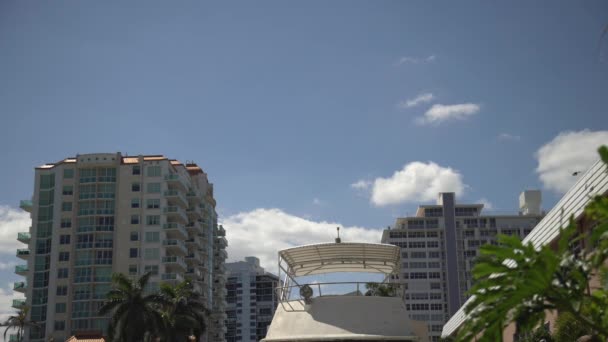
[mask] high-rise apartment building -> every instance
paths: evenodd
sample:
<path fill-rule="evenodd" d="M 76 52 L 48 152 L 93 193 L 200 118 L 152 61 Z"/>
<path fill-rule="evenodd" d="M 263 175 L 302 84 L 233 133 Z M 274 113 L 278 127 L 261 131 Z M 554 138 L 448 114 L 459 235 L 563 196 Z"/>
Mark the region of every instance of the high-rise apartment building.
<path fill-rule="evenodd" d="M 32 225 L 29 232 L 20 233 L 18 239 L 29 246 L 16 252 L 27 264 L 17 266 L 16 272 L 26 277 L 27 281 L 15 284 L 15 288 L 27 295 L 25 305 L 30 306 L 29 319 L 42 323 L 40 327 L 27 331 L 26 339 L 31 341 L 62 340 L 77 332 L 105 332 L 109 318 L 99 316 L 98 311 L 111 285 L 111 274 L 117 272 L 136 277 L 151 271 L 149 291 L 156 289 L 161 282 L 176 283 L 188 277 L 193 280 L 195 289 L 204 296 L 211 315 L 208 325 L 207 341 L 224 341 L 225 277 L 226 242 L 224 229 L 217 224 L 213 186 L 202 169 L 193 163 L 183 164 L 160 155 L 146 156 L 123 156 L 119 153 L 81 155 L 36 168 L 34 193 L 31 201 L 22 201 L 21 207 L 31 213 Z"/>
<path fill-rule="evenodd" d="M 436 205 L 420 205 L 417 210 L 415 216 L 398 218 L 393 226 L 383 231 L 382 242 L 400 246 L 402 251 L 402 271 L 398 281 L 404 284 L 406 305 L 411 319 L 428 323 L 431 341 L 439 341 L 443 325 L 461 306 L 467 299 L 467 292 L 472 286 L 471 271 L 480 246 L 487 243 L 496 243 L 496 234 L 514 235 L 524 238 L 542 218 L 540 190 L 528 190 L 520 194 L 520 212 L 513 214 L 496 214 L 482 215 L 483 204 L 464 204 L 456 203 L 454 193 L 440 193 Z"/>
<path fill-rule="evenodd" d="M 226 299 L 227 303 L 227 329 L 226 338 L 227 342 L 248 341 L 258 341 L 266 337 L 267 327 L 271 323 L 278 301 L 275 290 L 279 285 L 278 277 L 265 271 L 259 264 L 259 259 L 255 257 L 246 257 L 244 261 L 235 262 L 225 264 L 228 271 L 228 281 L 226 285 L 227 293 Z"/>

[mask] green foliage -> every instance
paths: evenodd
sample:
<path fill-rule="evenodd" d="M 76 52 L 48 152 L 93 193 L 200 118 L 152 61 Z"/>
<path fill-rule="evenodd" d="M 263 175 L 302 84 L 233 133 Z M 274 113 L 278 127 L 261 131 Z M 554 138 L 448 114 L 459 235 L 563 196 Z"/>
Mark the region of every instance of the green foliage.
<path fill-rule="evenodd" d="M 542 325 L 530 333 L 523 334 L 518 337 L 517 342 L 541 342 L 539 341 L 548 342 L 555 342 L 554 338 L 551 335 Z M 574 340 L 570 340 L 569 342 L 576 341 Z"/>
<path fill-rule="evenodd" d="M 390 283 L 383 284 L 375 283 L 366 283 L 367 292 L 366 290 L 365 296 L 374 296 L 389 297 L 393 297 L 397 296 L 397 288 L 396 284 Z"/>
<path fill-rule="evenodd" d="M 107 334 L 110 341 L 148 341 L 158 337 L 163 341 L 171 342 L 176 341 L 185 341 L 189 335 L 193 334 L 197 339 L 205 330 L 205 321 L 209 313 L 203 298 L 199 293 L 195 291 L 191 282 L 186 280 L 174 286 L 162 283 L 159 291 L 151 294 L 146 294 L 144 290 L 151 274 L 147 273 L 138 279 L 133 280 L 122 274 L 113 274 L 113 287 L 99 311 L 100 315 L 112 314 Z"/>
<path fill-rule="evenodd" d="M 29 307 L 24 306 L 16 312 L 16 314 L 12 316 L 9 316 L 7 320 L 3 323 L 0 326 L 5 326 L 6 328 L 4 332 L 4 340 L 8 342 L 7 335 L 8 331 L 13 329 L 17 329 L 17 341 L 24 341 L 24 333 L 25 327 L 39 327 L 40 325 L 36 322 L 27 320 L 27 316 L 29 311 Z"/>
<path fill-rule="evenodd" d="M 498 236 L 499 246 L 485 245 L 480 248 L 480 256 L 472 272 L 476 282 L 470 292 L 472 299 L 465 309 L 470 317 L 459 331 L 457 341 L 471 341 L 474 335 L 482 334 L 478 341 L 502 341 L 502 332 L 505 326 L 512 322 L 517 322 L 518 330 L 523 336 L 527 336 L 544 323 L 546 310 L 555 310 L 562 315 L 570 314 L 572 320 L 582 332 L 589 332 L 598 338 L 605 340 L 608 335 L 608 292 L 606 288 L 597 290 L 591 293 L 589 281 L 594 272 L 608 274 L 605 264 L 608 259 L 608 198 L 599 196 L 594 198 L 585 211 L 586 216 L 596 222 L 590 242 L 596 249 L 590 254 L 572 252 L 570 247 L 586 237 L 577 234 L 577 224 L 571 219 L 568 227 L 561 231 L 556 250 L 546 246 L 536 247 L 529 243 L 525 245 L 516 237 Z M 599 149 L 602 160 L 608 165 L 608 149 L 604 146 Z"/>
<path fill-rule="evenodd" d="M 555 342 L 570 342 L 575 341 L 582 336 L 591 334 L 592 330 L 586 326 L 580 323 L 572 313 L 564 312 L 557 317 L 556 324 L 556 329 L 553 336 Z"/>

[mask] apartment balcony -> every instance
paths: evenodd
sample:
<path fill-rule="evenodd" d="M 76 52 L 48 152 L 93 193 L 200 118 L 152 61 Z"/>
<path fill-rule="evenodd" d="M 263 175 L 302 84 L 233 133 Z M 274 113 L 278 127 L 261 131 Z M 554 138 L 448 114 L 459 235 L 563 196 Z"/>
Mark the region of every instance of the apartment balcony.
<path fill-rule="evenodd" d="M 169 238 L 185 239 L 188 238 L 188 234 L 186 229 L 184 225 L 180 223 L 174 222 L 169 222 L 164 224 L 163 225 L 163 229 Z"/>
<path fill-rule="evenodd" d="M 199 203 L 202 201 L 202 197 L 201 193 L 197 190 L 189 190 L 186 195 L 187 199 L 191 201 L 193 203 Z"/>
<path fill-rule="evenodd" d="M 228 243 L 226 238 L 222 236 L 218 236 L 220 237 L 216 237 L 216 243 L 218 244 L 219 248 L 225 249 L 227 247 Z"/>
<path fill-rule="evenodd" d="M 187 255 L 186 255 L 184 259 L 185 259 L 186 263 L 190 265 L 193 265 L 199 262 L 201 258 L 199 253 L 196 251 L 192 251 Z"/>
<path fill-rule="evenodd" d="M 194 268 L 190 268 L 186 271 L 185 275 L 196 281 L 197 280 L 202 280 L 203 274 L 204 273 L 200 270 Z"/>
<path fill-rule="evenodd" d="M 27 283 L 23 281 L 21 282 L 15 282 L 13 288 L 13 290 L 18 292 L 25 293 L 27 288 Z"/>
<path fill-rule="evenodd" d="M 28 266 L 26 265 L 16 265 L 15 268 L 15 273 L 19 275 L 25 276 L 27 274 L 28 270 Z"/>
<path fill-rule="evenodd" d="M 228 256 L 227 251 L 225 249 L 221 249 L 215 252 L 215 257 L 219 258 L 220 259 L 226 260 Z"/>
<path fill-rule="evenodd" d="M 25 244 L 29 244 L 29 243 L 31 239 L 31 234 L 28 232 L 19 232 L 18 235 L 17 240 Z"/>
<path fill-rule="evenodd" d="M 186 229 L 190 232 L 194 233 L 194 234 L 202 232 L 203 230 L 201 223 L 198 221 L 191 221 L 186 225 Z"/>
<path fill-rule="evenodd" d="M 182 274 L 178 273 L 166 273 L 162 274 L 161 278 L 163 281 L 172 282 L 180 282 L 184 281 L 184 278 Z"/>
<path fill-rule="evenodd" d="M 188 222 L 188 218 L 183 208 L 182 208 L 178 206 L 168 206 L 163 209 L 163 211 L 167 216 L 167 217 L 172 219 L 172 221 L 179 221 L 180 223 L 184 223 L 184 224 Z"/>
<path fill-rule="evenodd" d="M 194 249 L 198 249 L 201 244 L 201 241 L 199 237 L 195 236 L 196 237 L 192 237 L 186 240 L 185 243 L 188 248 Z"/>
<path fill-rule="evenodd" d="M 189 218 L 194 221 L 195 220 L 202 219 L 203 217 L 203 213 L 200 207 L 196 206 L 193 206 L 186 209 L 186 212 Z"/>
<path fill-rule="evenodd" d="M 30 254 L 30 250 L 28 249 L 17 249 L 16 256 L 22 259 L 27 260 Z"/>
<path fill-rule="evenodd" d="M 225 229 L 220 225 L 218 229 L 217 235 L 220 236 L 225 237 L 226 233 Z"/>
<path fill-rule="evenodd" d="M 207 264 L 205 262 L 201 261 L 196 264 L 196 267 L 204 272 L 206 272 L 208 269 Z"/>
<path fill-rule="evenodd" d="M 20 207 L 21 209 L 30 213 L 32 213 L 33 209 L 33 202 L 30 200 L 21 200 L 20 203 Z"/>
<path fill-rule="evenodd" d="M 12 302 L 12 307 L 16 309 L 20 309 L 24 307 L 26 304 L 26 300 L 24 299 L 13 299 Z"/>
<path fill-rule="evenodd" d="M 214 273 L 225 273 L 226 271 L 224 264 L 219 264 L 221 265 L 216 265 L 214 268 Z"/>
<path fill-rule="evenodd" d="M 168 174 L 164 176 L 164 180 L 170 185 L 174 187 L 178 187 L 181 190 L 185 192 L 188 191 L 189 186 L 185 180 L 184 181 L 183 177 L 176 173 L 172 174 Z"/>
<path fill-rule="evenodd" d="M 162 257 L 162 264 L 166 266 L 166 270 L 175 270 L 182 271 L 182 272 L 187 270 L 187 266 L 183 258 L 184 257 L 174 256 L 166 256 Z"/>
<path fill-rule="evenodd" d="M 172 205 L 178 205 L 184 208 L 188 207 L 188 201 L 184 195 L 183 192 L 176 190 L 172 189 L 174 190 L 168 190 L 164 192 L 164 195 L 168 202 Z"/>
<path fill-rule="evenodd" d="M 178 254 L 182 256 L 186 256 L 188 252 L 186 247 L 183 241 L 182 240 L 174 239 L 166 239 L 164 240 L 163 241 L 163 245 L 166 249 L 166 250 L 172 254 Z"/>

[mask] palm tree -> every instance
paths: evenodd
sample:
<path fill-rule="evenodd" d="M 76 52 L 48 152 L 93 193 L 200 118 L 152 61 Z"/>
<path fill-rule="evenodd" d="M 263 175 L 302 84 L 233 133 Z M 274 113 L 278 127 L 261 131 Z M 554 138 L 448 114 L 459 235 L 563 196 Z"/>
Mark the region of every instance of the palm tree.
<path fill-rule="evenodd" d="M 150 294 L 146 295 L 144 291 L 152 273 L 147 273 L 136 280 L 132 280 L 123 274 L 116 273 L 112 275 L 113 288 L 107 293 L 107 299 L 99 310 L 99 315 L 104 315 L 111 314 L 110 323 L 108 329 L 108 336 L 110 341 L 143 341 L 145 336 L 152 334 L 157 335 L 162 322 L 162 318 L 158 309 L 159 305 L 157 294 Z"/>
<path fill-rule="evenodd" d="M 35 327 L 41 326 L 36 322 L 27 320 L 27 316 L 29 311 L 29 307 L 25 306 L 18 310 L 16 315 L 11 316 L 0 326 L 6 326 L 4 333 L 4 340 L 7 340 L 6 337 L 9 330 L 13 329 L 17 329 L 17 340 L 22 341 L 24 337 L 24 330 L 26 326 Z"/>
<path fill-rule="evenodd" d="M 185 341 L 188 335 L 194 335 L 198 338 L 206 329 L 205 321 L 209 313 L 203 298 L 198 292 L 194 290 L 191 281 L 187 279 L 175 286 L 167 284 L 161 284 L 157 299 L 161 306 L 163 320 L 164 322 L 164 334 L 167 341 Z"/>

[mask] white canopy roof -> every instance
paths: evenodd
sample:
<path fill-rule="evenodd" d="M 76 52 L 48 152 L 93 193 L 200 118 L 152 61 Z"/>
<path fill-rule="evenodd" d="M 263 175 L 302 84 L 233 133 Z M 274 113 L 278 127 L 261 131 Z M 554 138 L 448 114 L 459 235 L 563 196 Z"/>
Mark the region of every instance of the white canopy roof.
<path fill-rule="evenodd" d="M 286 249 L 279 252 L 279 256 L 287 263 L 287 271 L 292 276 L 304 276 L 318 274 L 338 272 L 357 272 L 380 273 L 389 274 L 399 269 L 400 252 L 400 248 L 396 246 L 388 244 L 356 243 L 323 243 L 302 246 Z"/>

